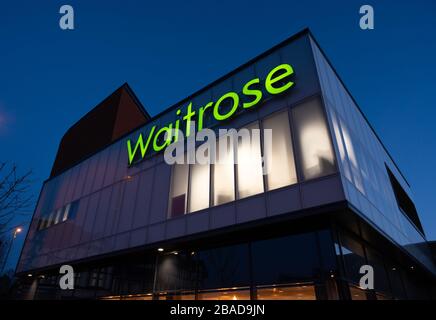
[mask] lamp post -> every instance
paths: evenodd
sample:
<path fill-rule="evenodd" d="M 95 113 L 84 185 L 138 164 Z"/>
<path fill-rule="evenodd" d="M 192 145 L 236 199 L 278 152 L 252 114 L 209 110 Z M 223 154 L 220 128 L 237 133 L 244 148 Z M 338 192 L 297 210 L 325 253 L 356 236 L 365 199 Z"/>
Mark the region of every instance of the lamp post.
<path fill-rule="evenodd" d="M 1 269 L 0 275 L 2 275 L 8 259 L 10 253 L 11 247 L 12 249 L 13 242 L 15 239 L 18 233 L 22 232 L 22 228 L 20 227 L 16 227 L 15 229 L 14 227 L 13 237 L 11 241 L 10 242 L 8 250 L 6 255 L 5 258 L 3 265 Z"/>

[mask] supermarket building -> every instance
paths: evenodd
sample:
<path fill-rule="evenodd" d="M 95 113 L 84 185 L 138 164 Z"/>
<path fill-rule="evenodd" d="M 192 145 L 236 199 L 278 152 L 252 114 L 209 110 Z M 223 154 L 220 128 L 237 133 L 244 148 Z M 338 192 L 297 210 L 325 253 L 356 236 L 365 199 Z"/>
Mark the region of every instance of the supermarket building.
<path fill-rule="evenodd" d="M 22 297 L 30 299 L 220 299 L 428 299 L 434 297 L 436 266 L 411 195 L 410 186 L 308 29 L 305 29 L 154 117 L 148 114 L 127 84 L 123 85 L 72 126 L 62 138 L 50 177 L 44 182 L 17 269 Z M 251 140 L 250 146 L 237 142 L 221 156 L 231 159 L 262 159 L 273 164 L 267 174 L 262 174 L 262 160 L 253 166 L 244 166 L 243 161 L 230 165 L 179 164 L 169 165 L 164 161 L 164 149 L 171 145 L 164 137 L 165 128 L 178 126 L 186 135 L 189 121 L 196 121 L 196 125 L 214 130 L 237 128 L 260 129 L 261 137 Z M 59 267 L 65 264 L 73 265 L 75 272 L 75 290 L 59 290 Z M 362 290 L 359 286 L 361 265 L 371 265 L 374 270 L 374 290 Z M 263 129 L 271 129 L 273 139 L 266 143 L 262 136 Z M 267 148 L 272 151 L 270 160 L 264 153 Z"/>

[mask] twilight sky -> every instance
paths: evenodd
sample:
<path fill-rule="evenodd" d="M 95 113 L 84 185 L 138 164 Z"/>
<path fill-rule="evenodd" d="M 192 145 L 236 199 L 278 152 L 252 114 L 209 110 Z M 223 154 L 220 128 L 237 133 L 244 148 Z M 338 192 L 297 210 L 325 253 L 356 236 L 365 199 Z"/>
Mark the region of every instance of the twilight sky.
<path fill-rule="evenodd" d="M 154 115 L 305 27 L 309 27 L 412 186 L 416 203 L 428 239 L 436 239 L 436 218 L 432 201 L 436 194 L 436 171 L 432 165 L 436 160 L 436 129 L 434 124 L 436 115 L 436 4 L 433 0 L 335 1 L 274 1 L 209 1 L 108 1 L 17 1 L 0 3 L 0 161 L 16 162 L 22 170 L 34 170 L 34 194 L 36 200 L 42 183 L 48 177 L 61 136 L 76 121 L 123 83 L 128 82 L 151 115 Z M 75 31 L 64 31 L 59 28 L 59 8 L 64 4 L 71 4 L 75 11 Z M 373 5 L 375 13 L 375 30 L 364 31 L 359 28 L 359 7 L 365 4 Z M 24 238 L 24 232 L 16 239 L 8 265 L 14 266 Z M 20 217 L 15 223 L 26 220 Z"/>

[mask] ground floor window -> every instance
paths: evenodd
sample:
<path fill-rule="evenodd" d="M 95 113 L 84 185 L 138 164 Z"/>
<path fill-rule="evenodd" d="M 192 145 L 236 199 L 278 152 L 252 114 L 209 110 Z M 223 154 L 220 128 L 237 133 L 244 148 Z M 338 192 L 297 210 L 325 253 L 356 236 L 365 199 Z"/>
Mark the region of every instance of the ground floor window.
<path fill-rule="evenodd" d="M 71 291 L 58 290 L 59 276 L 57 271 L 38 275 L 38 285 L 34 299 L 84 299 L 97 298 L 109 300 L 149 300 L 153 299 L 166 300 L 287 300 L 340 299 L 362 300 L 407 299 L 428 299 L 426 281 L 397 262 L 388 251 L 382 253 L 359 237 L 344 230 L 335 231 L 324 229 L 289 234 L 284 232 L 274 237 L 266 236 L 238 242 L 228 240 L 217 245 L 204 244 L 178 251 L 172 250 L 153 250 L 133 253 L 108 259 L 97 263 L 83 265 L 75 267 L 75 290 Z M 360 267 L 364 264 L 370 264 L 374 269 L 374 290 L 363 290 L 359 287 Z"/>
<path fill-rule="evenodd" d="M 223 289 L 215 291 L 209 291 L 199 292 L 197 298 L 199 300 L 250 300 L 250 289 L 248 288 L 233 288 L 229 289 Z"/>
<path fill-rule="evenodd" d="M 251 300 L 252 295 L 249 287 L 242 287 L 238 288 L 224 288 L 212 290 L 207 290 L 196 292 L 176 292 L 172 293 L 168 292 L 164 292 L 157 294 L 155 299 L 162 300 L 217 300 L 221 301 L 232 300 Z M 299 284 L 275 285 L 256 287 L 255 293 L 253 298 L 256 300 L 316 300 L 315 286 L 311 283 Z M 104 300 L 152 300 L 152 294 L 115 296 L 103 297 Z"/>
<path fill-rule="evenodd" d="M 159 300 L 195 300 L 195 292 L 175 292 L 173 293 L 163 293 L 156 295 L 156 299 Z"/>
<path fill-rule="evenodd" d="M 256 291 L 257 296 L 257 300 L 316 300 L 315 286 L 311 284 L 297 285 L 274 286 L 270 287 L 258 287 Z"/>

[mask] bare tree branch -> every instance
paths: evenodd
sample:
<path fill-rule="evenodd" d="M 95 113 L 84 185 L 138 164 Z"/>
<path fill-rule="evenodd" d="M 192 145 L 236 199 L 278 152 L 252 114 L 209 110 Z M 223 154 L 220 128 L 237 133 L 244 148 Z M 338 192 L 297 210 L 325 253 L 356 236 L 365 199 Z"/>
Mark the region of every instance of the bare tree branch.
<path fill-rule="evenodd" d="M 33 203 L 33 198 L 29 191 L 32 184 L 31 176 L 33 171 L 29 171 L 23 174 L 19 174 L 15 164 L 9 165 L 3 162 L 4 163 L 0 163 L 0 231 L 17 216 L 27 215 L 31 213 L 31 207 Z"/>

